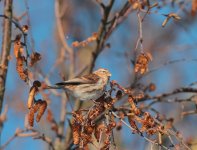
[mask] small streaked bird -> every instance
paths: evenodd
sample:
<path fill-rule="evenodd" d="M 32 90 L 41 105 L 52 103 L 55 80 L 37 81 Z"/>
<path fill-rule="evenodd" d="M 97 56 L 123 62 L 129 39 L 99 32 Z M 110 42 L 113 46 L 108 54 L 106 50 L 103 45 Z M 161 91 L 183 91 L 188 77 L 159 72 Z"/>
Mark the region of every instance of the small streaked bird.
<path fill-rule="evenodd" d="M 90 100 L 96 100 L 101 97 L 104 93 L 106 89 L 106 85 L 108 84 L 111 74 L 107 69 L 100 68 L 92 73 L 92 74 L 85 75 L 81 77 L 76 78 L 61 82 L 55 84 L 57 85 L 53 87 L 49 87 L 49 88 L 58 89 L 62 89 L 66 90 L 67 93 L 75 98 L 83 101 Z"/>

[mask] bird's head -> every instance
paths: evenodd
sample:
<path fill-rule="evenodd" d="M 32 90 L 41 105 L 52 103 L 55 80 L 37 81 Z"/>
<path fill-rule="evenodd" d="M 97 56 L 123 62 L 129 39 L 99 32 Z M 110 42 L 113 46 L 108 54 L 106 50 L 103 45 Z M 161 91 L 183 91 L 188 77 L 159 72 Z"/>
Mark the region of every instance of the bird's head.
<path fill-rule="evenodd" d="M 93 72 L 95 74 L 101 77 L 110 77 L 111 75 L 111 74 L 107 69 L 101 68 Z"/>

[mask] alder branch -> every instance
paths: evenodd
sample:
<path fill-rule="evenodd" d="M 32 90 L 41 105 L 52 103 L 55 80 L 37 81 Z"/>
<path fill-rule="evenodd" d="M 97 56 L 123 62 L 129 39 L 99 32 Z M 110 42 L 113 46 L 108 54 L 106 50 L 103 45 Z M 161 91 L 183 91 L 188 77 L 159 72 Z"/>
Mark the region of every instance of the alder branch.
<path fill-rule="evenodd" d="M 185 99 L 179 99 L 175 98 L 173 99 L 158 99 L 154 100 L 146 106 L 144 108 L 148 109 L 149 108 L 153 105 L 160 102 L 167 103 L 181 103 L 179 104 L 188 102 L 192 102 L 196 103 L 192 100 L 193 96 L 190 97 Z"/>
<path fill-rule="evenodd" d="M 139 82 L 141 80 L 139 79 L 145 78 L 143 77 L 147 76 L 152 73 L 158 71 L 158 70 L 168 66 L 171 65 L 178 63 L 186 62 L 190 61 L 195 62 L 197 62 L 197 58 L 189 59 L 184 58 L 180 59 L 172 60 L 166 62 L 162 64 L 157 67 L 154 68 L 150 70 L 145 74 L 140 76 L 138 79 Z"/>
<path fill-rule="evenodd" d="M 0 60 L 0 113 L 1 113 L 3 105 L 3 102 L 5 89 L 7 74 L 9 60 L 8 59 L 9 54 L 10 56 L 11 42 L 12 27 L 12 23 L 9 19 L 5 19 L 4 17 L 3 22 L 3 31 L 2 44 Z M 12 17 L 12 0 L 5 0 L 4 7 L 4 16 L 6 16 L 11 19 Z"/>
<path fill-rule="evenodd" d="M 144 96 L 145 97 L 141 99 L 140 102 L 150 100 L 161 100 L 163 98 L 170 96 L 172 96 L 179 93 L 197 93 L 197 89 L 196 88 L 186 87 L 181 87 L 183 88 L 179 88 L 172 91 L 172 92 L 160 94 L 161 95 L 151 96 L 147 94 Z"/>
<path fill-rule="evenodd" d="M 102 17 L 100 25 L 98 31 L 97 44 L 95 49 L 92 54 L 93 56 L 92 55 L 92 60 L 90 66 L 90 72 L 92 72 L 94 68 L 95 64 L 95 62 L 98 56 L 103 49 L 104 42 L 105 42 L 104 38 L 106 30 L 107 30 L 106 28 L 106 24 L 107 24 L 110 13 L 115 0 L 110 0 L 109 4 L 106 6 L 102 7 L 104 12 L 103 13 L 103 17 Z"/>
<path fill-rule="evenodd" d="M 181 113 L 182 118 L 184 116 L 197 114 L 197 110 L 189 110 L 191 111 L 186 111 Z"/>
<path fill-rule="evenodd" d="M 126 2 L 120 11 L 117 13 L 115 15 L 111 20 L 110 22 L 109 20 L 110 26 L 109 24 L 108 30 L 105 36 L 105 40 L 107 40 L 114 30 L 128 17 L 129 13 L 131 13 L 132 9 L 130 2 Z"/>

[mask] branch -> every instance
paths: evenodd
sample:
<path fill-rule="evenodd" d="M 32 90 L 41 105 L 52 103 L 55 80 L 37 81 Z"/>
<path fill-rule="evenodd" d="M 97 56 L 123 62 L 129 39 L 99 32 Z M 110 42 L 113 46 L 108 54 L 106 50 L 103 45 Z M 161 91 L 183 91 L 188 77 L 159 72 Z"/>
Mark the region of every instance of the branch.
<path fill-rule="evenodd" d="M 156 100 L 154 99 L 159 100 L 161 100 L 163 98 L 174 95 L 180 93 L 197 93 L 197 89 L 195 88 L 186 87 L 182 87 L 182 88 L 175 89 L 174 91 L 168 93 L 164 93 L 156 96 L 152 96 L 148 95 L 148 94 L 144 96 L 144 98 L 140 100 L 140 102 L 148 100 Z"/>
<path fill-rule="evenodd" d="M 158 145 L 158 146 L 163 148 L 164 149 L 168 150 L 169 148 L 165 146 L 160 144 L 160 143 L 154 141 L 144 136 L 142 135 L 144 134 L 137 134 L 139 135 L 147 141 L 151 143 L 151 144 Z M 121 116 L 120 118 L 116 113 L 112 112 L 112 113 L 114 116 L 115 117 L 119 119 L 120 119 L 120 121 L 124 124 L 130 129 L 132 130 L 130 131 L 132 131 L 136 130 L 133 128 L 127 123 L 122 119 L 121 120 Z"/>
<path fill-rule="evenodd" d="M 116 14 L 110 22 L 111 23 L 106 34 L 105 39 L 108 39 L 109 37 L 116 28 L 125 20 L 130 12 L 131 12 L 132 8 L 130 3 L 128 2 L 126 2 L 122 9 L 117 13 Z"/>
<path fill-rule="evenodd" d="M 0 112 L 1 114 L 3 103 L 4 93 L 5 91 L 5 87 L 7 75 L 8 64 L 9 60 L 7 59 L 10 54 L 11 44 L 11 40 L 12 26 L 12 22 L 9 20 L 4 18 L 3 23 L 3 29 L 2 46 L 0 60 Z M 4 13 L 8 18 L 12 18 L 12 0 L 5 0 L 4 7 Z"/>
<path fill-rule="evenodd" d="M 115 0 L 110 0 L 109 4 L 108 5 L 104 7 L 104 12 L 101 22 L 98 32 L 97 45 L 95 51 L 94 49 L 92 60 L 90 66 L 90 72 L 92 72 L 94 68 L 95 64 L 95 62 L 97 58 L 101 51 L 102 51 L 105 40 L 104 38 L 106 30 L 106 26 L 108 21 L 109 15 Z"/>
<path fill-rule="evenodd" d="M 138 28 L 138 32 L 139 36 L 138 34 L 138 39 L 136 44 L 135 51 L 137 51 L 139 44 L 140 42 L 140 52 L 143 52 L 143 44 L 142 46 L 143 40 L 142 27 L 142 20 L 140 15 L 140 11 L 138 9 L 137 15 L 139 27 Z"/>
<path fill-rule="evenodd" d="M 163 69 L 161 68 L 166 67 L 173 64 L 185 62 L 192 61 L 193 62 L 197 62 L 197 58 L 188 59 L 184 58 L 181 59 L 171 60 L 164 63 L 160 65 L 159 66 L 152 69 L 142 76 L 139 77 L 139 80 L 152 73 L 159 70 L 159 69 Z"/>

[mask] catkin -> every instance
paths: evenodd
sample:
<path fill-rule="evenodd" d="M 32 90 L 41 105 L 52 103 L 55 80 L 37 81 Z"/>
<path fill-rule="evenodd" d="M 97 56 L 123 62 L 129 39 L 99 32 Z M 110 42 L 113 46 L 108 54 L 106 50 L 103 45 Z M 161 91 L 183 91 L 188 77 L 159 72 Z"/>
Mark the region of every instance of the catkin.
<path fill-rule="evenodd" d="M 39 122 L 45 111 L 47 107 L 47 102 L 46 101 L 42 101 L 41 106 L 39 108 L 38 113 L 36 117 L 36 121 Z"/>

